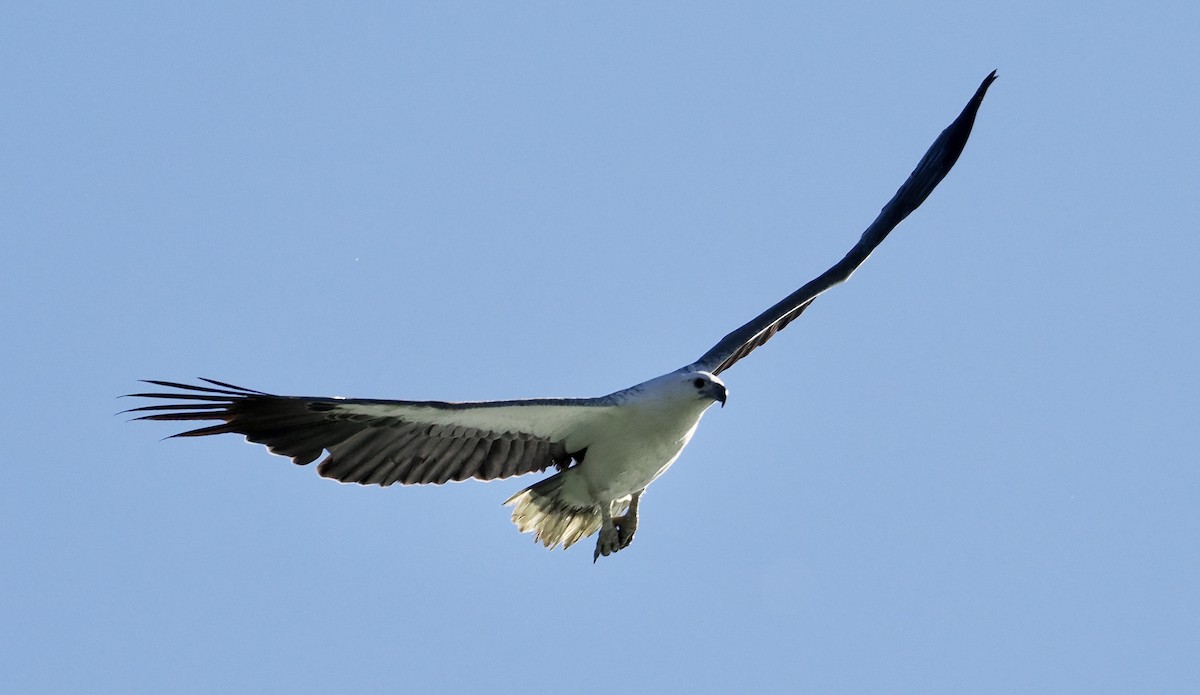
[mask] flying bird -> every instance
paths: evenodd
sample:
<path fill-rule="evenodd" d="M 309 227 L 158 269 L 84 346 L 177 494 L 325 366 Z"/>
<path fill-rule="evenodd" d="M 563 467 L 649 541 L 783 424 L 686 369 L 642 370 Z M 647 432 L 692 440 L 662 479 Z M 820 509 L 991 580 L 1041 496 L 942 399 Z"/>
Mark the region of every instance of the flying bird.
<path fill-rule="evenodd" d="M 236 433 L 304 466 L 327 454 L 316 468 L 321 477 L 363 485 L 436 484 L 473 479 L 488 481 L 555 469 L 555 473 L 508 498 L 514 524 L 547 548 L 566 547 L 599 532 L 592 561 L 624 549 L 633 541 L 638 525 L 640 500 L 647 487 L 674 463 L 695 432 L 702 415 L 715 403 L 726 404 L 727 388 L 720 375 L 792 322 L 822 293 L 847 279 L 903 219 L 918 207 L 952 168 L 965 146 L 986 91 L 997 76 L 994 71 L 986 77 L 958 117 L 939 136 L 904 183 L 846 255 L 826 271 L 720 340 L 697 360 L 677 370 L 602 397 L 458 402 L 279 396 L 205 378 L 205 386 L 153 380 L 143 382 L 174 390 L 129 395 L 160 400 L 155 404 L 131 409 L 139 420 L 216 422 L 172 436 L 189 437 Z"/>

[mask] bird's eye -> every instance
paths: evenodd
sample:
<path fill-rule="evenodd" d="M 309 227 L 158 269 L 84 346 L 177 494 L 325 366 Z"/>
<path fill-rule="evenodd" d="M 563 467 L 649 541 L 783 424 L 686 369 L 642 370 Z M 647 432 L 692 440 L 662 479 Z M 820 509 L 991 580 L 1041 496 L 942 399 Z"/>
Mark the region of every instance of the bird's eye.
<path fill-rule="evenodd" d="M 705 383 L 704 379 L 700 378 L 693 379 L 693 384 L 695 388 L 700 389 L 704 387 Z"/>

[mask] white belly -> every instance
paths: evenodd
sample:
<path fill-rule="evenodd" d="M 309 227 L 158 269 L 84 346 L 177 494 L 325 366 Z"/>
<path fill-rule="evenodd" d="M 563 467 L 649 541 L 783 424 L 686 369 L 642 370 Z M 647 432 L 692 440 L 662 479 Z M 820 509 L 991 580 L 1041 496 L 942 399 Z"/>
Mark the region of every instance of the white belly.
<path fill-rule="evenodd" d="M 693 407 L 675 412 L 631 409 L 600 428 L 589 445 L 583 463 L 569 471 L 571 479 L 564 487 L 564 499 L 578 504 L 597 505 L 623 499 L 644 489 L 672 465 L 691 438 L 707 405 L 702 408 Z"/>

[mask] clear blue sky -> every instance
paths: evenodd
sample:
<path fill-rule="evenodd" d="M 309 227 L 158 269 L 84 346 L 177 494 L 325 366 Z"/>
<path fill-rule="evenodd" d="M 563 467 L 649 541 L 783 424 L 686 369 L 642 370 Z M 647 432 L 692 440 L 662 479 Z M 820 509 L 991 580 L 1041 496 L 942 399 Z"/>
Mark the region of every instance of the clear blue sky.
<path fill-rule="evenodd" d="M 343 3 L 267 6 L 232 3 L 7 3 L 0 11 L 0 343 L 5 481 L 0 489 L 0 690 L 13 693 L 649 692 L 980 693 L 1194 692 L 1200 680 L 1200 474 L 1197 452 L 1199 64 L 1195 3 L 1051 3 L 589 3 Z M 159 441 L 175 429 L 116 416 L 139 379 L 208 376 L 282 394 L 454 399 L 604 394 L 690 362 L 725 333 L 840 258 L 990 69 L 1000 72 L 957 169 L 863 267 L 767 346 L 728 372 L 729 406 L 709 413 L 683 459 L 648 492 L 635 545 L 593 566 L 590 544 L 551 554 L 516 532 L 499 502 L 532 480 L 388 490 L 337 485 L 235 438 Z"/>

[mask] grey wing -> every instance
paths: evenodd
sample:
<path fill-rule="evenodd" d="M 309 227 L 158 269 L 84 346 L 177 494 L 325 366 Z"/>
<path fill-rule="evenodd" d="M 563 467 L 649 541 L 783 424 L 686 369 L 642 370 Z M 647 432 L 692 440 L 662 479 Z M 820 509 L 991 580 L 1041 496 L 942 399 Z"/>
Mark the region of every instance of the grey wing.
<path fill-rule="evenodd" d="M 986 91 L 997 76 L 994 70 L 984 80 L 961 113 L 939 136 L 904 183 L 845 257 L 826 271 L 752 320 L 729 334 L 685 370 L 701 370 L 719 374 L 768 340 L 801 314 L 817 296 L 848 278 L 897 225 L 923 202 L 954 165 L 964 148 Z"/>
<path fill-rule="evenodd" d="M 220 421 L 214 424 L 172 435 L 182 437 L 235 433 L 303 466 L 328 453 L 317 469 L 321 476 L 361 484 L 438 484 L 469 479 L 492 480 L 570 465 L 572 458 L 571 438 L 587 421 L 612 405 L 607 399 L 539 399 L 464 403 L 279 396 L 205 379 L 211 387 L 162 381 L 145 382 L 177 390 L 129 395 L 167 401 L 125 411 L 144 414 L 135 419 L 167 421 Z"/>

